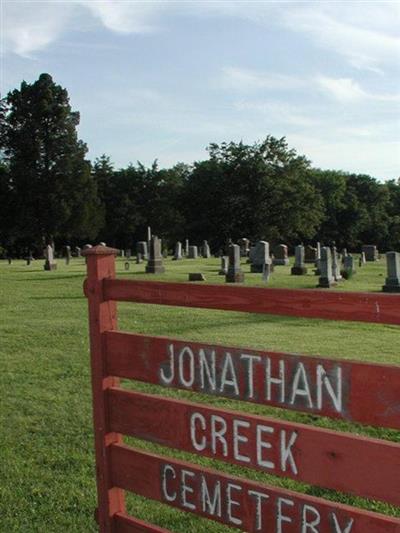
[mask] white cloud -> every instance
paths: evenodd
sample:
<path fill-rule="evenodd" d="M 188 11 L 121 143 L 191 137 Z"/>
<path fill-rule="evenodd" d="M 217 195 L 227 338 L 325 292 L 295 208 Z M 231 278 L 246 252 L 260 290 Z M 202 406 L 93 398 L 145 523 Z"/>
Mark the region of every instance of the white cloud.
<path fill-rule="evenodd" d="M 166 12 L 175 16 L 208 17 L 232 17 L 239 18 L 267 27 L 280 27 L 295 33 L 301 32 L 316 45 L 344 56 L 354 67 L 381 72 L 384 64 L 398 65 L 400 58 L 400 42 L 397 29 L 400 23 L 400 8 L 398 4 L 387 2 L 351 2 L 343 3 L 327 2 L 317 3 L 303 2 L 299 4 L 287 2 L 242 2 L 238 1 L 188 2 L 117 0 L 36 1 L 26 2 L 15 1 L 3 3 L 4 18 L 5 48 L 24 56 L 44 48 L 59 38 L 65 30 L 87 28 L 89 20 L 99 22 L 109 30 L 123 34 L 134 33 L 145 33 L 160 29 L 160 17 Z"/>
<path fill-rule="evenodd" d="M 293 32 L 302 32 L 319 46 L 342 55 L 354 66 L 360 68 L 366 68 L 380 72 L 379 65 L 386 64 L 398 65 L 400 58 L 400 40 L 397 33 L 393 33 L 396 22 L 400 25 L 400 14 L 397 6 L 382 2 L 380 6 L 375 4 L 348 2 L 347 9 L 342 9 L 342 4 L 322 4 L 310 6 L 292 7 L 282 11 L 284 24 Z M 377 27 L 373 28 L 374 20 L 377 21 Z"/>
<path fill-rule="evenodd" d="M 400 94 L 382 94 L 380 93 L 376 94 L 365 91 L 357 82 L 350 78 L 332 78 L 324 76 L 317 76 L 316 81 L 322 90 L 339 101 L 344 103 L 347 102 L 353 102 L 365 100 L 370 100 L 386 102 L 396 102 L 400 101 Z"/>
<path fill-rule="evenodd" d="M 157 2 L 150 3 L 123 1 L 100 0 L 49 1 L 45 2 L 32 0 L 31 2 L 12 1 L 2 3 L 3 54 L 11 51 L 23 57 L 31 57 L 34 53 L 44 49 L 57 40 L 68 30 L 89 30 L 93 28 L 93 22 L 97 21 L 110 30 L 121 34 L 136 33 L 146 33 L 157 30 L 155 22 L 158 14 L 166 4 Z"/>
<path fill-rule="evenodd" d="M 240 91 L 255 90 L 263 89 L 270 90 L 278 89 L 281 90 L 292 89 L 302 87 L 306 84 L 304 81 L 295 77 L 285 75 L 277 73 L 268 74 L 263 72 L 236 67 L 224 67 L 222 70 L 222 85 L 225 87 Z"/>
<path fill-rule="evenodd" d="M 15 1 L 3 3 L 2 8 L 2 31 L 3 35 L 2 44 L 2 54 L 10 50 L 23 57 L 30 57 L 32 53 L 45 48 L 60 36 L 71 20 L 74 9 L 73 4 L 65 2 L 56 4 L 54 3 L 32 3 Z"/>
<path fill-rule="evenodd" d="M 246 113 L 253 112 L 259 115 L 262 115 L 262 121 L 268 120 L 268 121 L 271 126 L 284 124 L 300 127 L 309 127 L 316 126 L 321 121 L 310 114 L 299 112 L 298 106 L 279 101 L 250 101 L 242 100 L 234 103 L 234 107 L 237 111 Z"/>
<path fill-rule="evenodd" d="M 320 87 L 326 91 L 330 95 L 342 102 L 347 102 L 359 100 L 367 97 L 367 95 L 357 82 L 349 78 L 342 78 L 336 79 L 322 76 L 318 76 L 316 80 Z"/>
<path fill-rule="evenodd" d="M 88 8 L 93 15 L 108 29 L 120 33 L 145 33 L 157 30 L 157 28 L 153 21 L 165 4 L 158 2 L 138 2 L 103 0 L 99 1 L 95 0 L 79 0 L 80 4 Z"/>
<path fill-rule="evenodd" d="M 287 136 L 289 144 L 295 146 L 300 153 L 305 153 L 311 159 L 314 166 L 318 166 L 322 168 L 341 169 L 349 172 L 364 173 L 383 179 L 399 176 L 400 160 L 400 142 L 396 141 L 386 142 L 367 138 L 363 139 L 350 136 L 338 137 L 334 131 L 333 135 L 322 138 L 318 136 L 290 134 Z"/>

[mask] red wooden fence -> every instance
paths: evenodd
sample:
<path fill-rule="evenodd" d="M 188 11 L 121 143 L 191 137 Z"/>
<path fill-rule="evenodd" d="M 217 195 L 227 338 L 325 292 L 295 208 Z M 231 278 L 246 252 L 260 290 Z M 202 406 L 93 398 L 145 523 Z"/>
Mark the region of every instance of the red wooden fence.
<path fill-rule="evenodd" d="M 400 429 L 400 366 L 362 363 L 192 342 L 162 337 L 152 337 L 117 331 L 116 300 L 329 319 L 352 320 L 400 325 L 400 295 L 254 288 L 115 280 L 115 249 L 96 247 L 86 251 L 88 276 L 84 286 L 89 302 L 89 316 L 98 503 L 97 518 L 101 532 L 139 533 L 168 531 L 127 515 L 124 500 L 126 490 L 249 532 L 312 533 L 400 533 L 400 519 L 229 475 L 207 468 L 123 445 L 122 435 L 128 435 L 176 449 L 308 483 L 400 506 L 400 444 L 268 417 L 212 407 L 207 405 L 125 390 L 119 386 L 119 378 L 127 378 L 169 387 L 305 412 L 377 426 Z"/>

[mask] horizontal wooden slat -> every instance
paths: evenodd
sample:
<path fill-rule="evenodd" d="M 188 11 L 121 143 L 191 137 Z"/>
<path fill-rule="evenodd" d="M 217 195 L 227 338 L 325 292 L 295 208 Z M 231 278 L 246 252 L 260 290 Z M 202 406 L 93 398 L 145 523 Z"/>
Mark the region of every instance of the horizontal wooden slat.
<path fill-rule="evenodd" d="M 109 447 L 109 456 L 112 481 L 118 487 L 138 494 L 217 521 L 250 533 L 265 531 L 272 533 L 298 533 L 302 531 L 324 533 L 400 533 L 400 520 L 393 517 L 386 516 L 303 494 L 243 479 L 181 461 L 137 450 L 124 445 L 114 444 Z"/>
<path fill-rule="evenodd" d="M 198 285 L 187 283 L 174 283 L 150 281 L 139 281 L 112 279 L 105 279 L 104 284 L 104 299 L 123 301 L 130 301 L 163 305 L 206 308 L 301 317 L 394 324 L 400 324 L 400 296 L 395 294 L 364 293 L 320 290 L 263 288 L 225 285 Z"/>
<path fill-rule="evenodd" d="M 378 426 L 400 429 L 400 366 L 372 364 L 303 356 L 244 348 L 228 347 L 161 337 L 154 337 L 113 331 L 105 332 L 107 343 L 107 372 L 111 375 L 172 387 L 306 412 Z"/>
<path fill-rule="evenodd" d="M 322 429 L 296 423 L 290 423 L 268 417 L 257 416 L 163 397 L 111 388 L 108 393 L 109 430 L 224 461 L 305 482 L 374 499 L 379 499 L 400 506 L 400 444 Z"/>
<path fill-rule="evenodd" d="M 171 533 L 170 531 L 159 527 L 155 525 L 149 524 L 145 522 L 134 517 L 129 516 L 121 514 L 116 514 L 113 518 L 113 532 L 116 533 Z"/>

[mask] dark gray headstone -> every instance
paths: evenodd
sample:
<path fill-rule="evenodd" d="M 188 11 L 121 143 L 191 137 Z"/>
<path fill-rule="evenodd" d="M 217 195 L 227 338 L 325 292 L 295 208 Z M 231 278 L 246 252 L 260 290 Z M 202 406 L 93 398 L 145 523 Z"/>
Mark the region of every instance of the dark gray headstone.
<path fill-rule="evenodd" d="M 130 268 L 130 264 L 128 261 L 124 263 L 125 272 L 126 270 L 127 272 Z"/>
<path fill-rule="evenodd" d="M 197 246 L 191 246 L 193 245 L 189 246 L 188 254 L 188 258 L 191 259 L 197 259 L 198 257 L 198 250 Z"/>
<path fill-rule="evenodd" d="M 136 264 L 141 264 L 143 260 L 142 254 L 141 253 L 137 253 L 136 258 Z"/>
<path fill-rule="evenodd" d="M 385 281 L 385 285 L 381 288 L 385 292 L 400 292 L 400 253 L 394 251 L 386 252 L 387 272 L 387 277 Z"/>
<path fill-rule="evenodd" d="M 284 244 L 278 244 L 274 249 L 274 255 L 273 264 L 276 265 L 289 265 L 288 251 L 288 247 Z"/>
<path fill-rule="evenodd" d="M 233 283 L 242 283 L 244 280 L 244 274 L 241 269 L 240 260 L 240 246 L 232 244 L 229 248 L 229 261 L 228 270 L 226 276 L 226 282 Z"/>
<path fill-rule="evenodd" d="M 184 253 L 185 251 L 185 256 L 188 257 L 189 255 L 189 240 L 187 239 L 185 239 L 185 248 Z"/>
<path fill-rule="evenodd" d="M 237 241 L 238 246 L 239 244 L 241 257 L 247 257 L 249 253 L 250 247 L 250 240 L 246 238 L 242 238 Z"/>
<path fill-rule="evenodd" d="M 255 246 L 250 257 L 251 261 L 251 269 L 250 269 L 252 273 L 262 273 L 266 263 L 271 263 L 271 260 L 269 252 L 269 243 L 265 241 L 258 241 Z"/>
<path fill-rule="evenodd" d="M 374 245 L 363 245 L 362 247 L 362 251 L 365 255 L 365 258 L 367 262 L 371 262 L 378 261 L 379 259 L 379 253 L 377 247 Z"/>
<path fill-rule="evenodd" d="M 81 248 L 78 246 L 76 246 L 74 250 L 75 252 L 76 257 L 79 257 L 77 258 L 81 257 Z"/>
<path fill-rule="evenodd" d="M 320 270 L 321 273 L 319 278 L 319 282 L 317 286 L 323 288 L 329 288 L 337 284 L 333 276 L 332 271 L 332 262 L 331 251 L 329 247 L 324 247 L 321 249 Z"/>
<path fill-rule="evenodd" d="M 304 263 L 312 264 L 316 264 L 315 263 L 318 257 L 317 248 L 310 246 L 312 245 L 308 245 L 305 247 L 304 258 Z"/>
<path fill-rule="evenodd" d="M 307 268 L 305 267 L 304 258 L 305 252 L 304 247 L 303 245 L 299 245 L 295 247 L 295 263 L 293 267 L 291 269 L 291 274 L 294 275 L 305 275 L 307 272 Z"/>
<path fill-rule="evenodd" d="M 148 262 L 146 268 L 146 273 L 164 273 L 165 269 L 163 265 L 163 260 L 161 252 L 162 242 L 157 236 L 152 236 L 149 253 L 149 257 Z"/>
<path fill-rule="evenodd" d="M 143 258 L 147 260 L 148 258 L 148 246 L 146 241 L 138 241 L 136 245 L 136 251 L 137 255 L 139 252 Z"/>
<path fill-rule="evenodd" d="M 205 276 L 201 273 L 189 273 L 188 276 L 188 281 L 206 281 L 206 280 Z"/>

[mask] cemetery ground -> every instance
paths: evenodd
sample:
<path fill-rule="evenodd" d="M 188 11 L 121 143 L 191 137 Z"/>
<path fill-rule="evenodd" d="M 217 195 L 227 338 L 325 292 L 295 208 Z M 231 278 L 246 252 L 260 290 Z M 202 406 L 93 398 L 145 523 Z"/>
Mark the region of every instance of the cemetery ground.
<path fill-rule="evenodd" d="M 0 262 L 1 334 L 0 358 L 1 401 L 0 418 L 1 480 L 0 484 L 1 532 L 95 532 L 96 528 L 93 518 L 96 502 L 87 319 L 87 302 L 82 290 L 86 267 L 83 259 L 73 259 L 68 267 L 59 258 L 57 271 L 44 272 L 42 260 L 33 261 L 29 267 L 22 261 Z M 130 303 L 119 305 L 119 328 L 127 331 L 224 344 L 384 363 L 399 363 L 399 326 L 317 320 Z M 379 428 L 372 428 L 314 416 L 137 383 L 130 382 L 127 387 L 254 413 L 270 415 L 282 418 L 400 442 L 400 432 Z M 269 483 L 400 517 L 400 508 L 310 486 L 286 479 L 168 449 L 139 440 L 125 438 L 141 448 L 188 460 L 251 479 Z M 231 531 L 226 527 L 142 498 L 128 495 L 128 510 L 132 514 L 180 533 L 197 533 Z M 175 281 L 187 281 L 188 272 L 204 272 L 208 283 L 225 283 L 225 277 L 218 275 L 220 259 L 177 260 L 165 259 L 166 273 L 161 275 L 144 275 L 145 265 L 130 261 L 130 271 L 124 269 L 125 260 L 118 258 L 116 275 L 121 278 Z M 385 261 L 365 264 L 351 280 L 339 284 L 334 290 L 380 291 L 386 276 Z M 310 266 L 307 276 L 290 276 L 290 266 L 277 266 L 268 283 L 268 287 L 315 288 L 317 279 Z M 263 285 L 261 274 L 250 274 L 250 266 L 243 262 L 246 285 Z"/>

